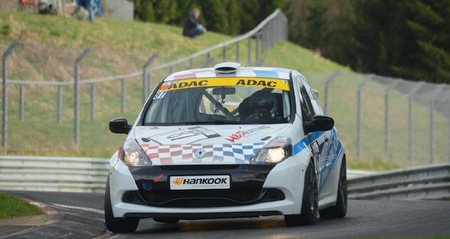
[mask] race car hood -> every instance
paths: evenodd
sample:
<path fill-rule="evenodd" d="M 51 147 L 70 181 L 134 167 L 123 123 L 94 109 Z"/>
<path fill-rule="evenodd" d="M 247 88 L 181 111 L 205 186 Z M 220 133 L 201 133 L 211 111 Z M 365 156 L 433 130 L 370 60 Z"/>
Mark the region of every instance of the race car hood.
<path fill-rule="evenodd" d="M 153 165 L 168 165 L 175 164 L 180 165 L 203 164 L 247 164 L 251 158 L 269 142 L 279 136 L 286 136 L 291 124 L 268 124 L 266 125 L 205 125 L 199 126 L 195 125 L 179 126 L 137 126 L 133 131 L 134 137 L 151 160 Z"/>

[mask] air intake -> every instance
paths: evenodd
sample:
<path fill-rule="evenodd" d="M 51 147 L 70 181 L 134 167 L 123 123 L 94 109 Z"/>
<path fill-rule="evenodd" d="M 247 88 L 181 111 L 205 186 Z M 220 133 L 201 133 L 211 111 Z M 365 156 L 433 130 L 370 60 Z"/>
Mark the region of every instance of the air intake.
<path fill-rule="evenodd" d="M 241 66 L 240 63 L 232 62 L 222 62 L 224 63 L 220 63 L 214 66 L 215 71 L 219 73 L 225 73 L 223 74 L 231 73 L 235 73 L 240 67 Z"/>

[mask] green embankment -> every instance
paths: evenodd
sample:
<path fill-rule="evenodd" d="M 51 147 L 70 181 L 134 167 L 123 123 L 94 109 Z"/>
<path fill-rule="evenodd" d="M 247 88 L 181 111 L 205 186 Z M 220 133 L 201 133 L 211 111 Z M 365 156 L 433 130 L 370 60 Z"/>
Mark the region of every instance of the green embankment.
<path fill-rule="evenodd" d="M 81 67 L 81 79 L 90 79 L 139 71 L 149 56 L 156 52 L 160 54 L 153 65 L 160 64 L 192 53 L 230 39 L 232 37 L 210 32 L 196 39 L 191 39 L 180 36 L 181 28 L 157 24 L 138 22 L 128 22 L 106 19 L 98 19 L 94 24 L 68 18 L 44 16 L 0 11 L 0 52 L 4 51 L 13 39 L 41 45 L 20 45 L 10 57 L 9 66 L 10 78 L 45 81 L 73 81 L 73 62 L 83 49 L 90 46 L 95 48 L 85 59 Z M 122 114 L 120 110 L 121 81 L 114 81 L 96 84 L 95 119 L 91 121 L 91 85 L 81 85 L 81 130 L 81 147 L 74 147 L 73 142 L 73 87 L 63 87 L 63 101 L 62 124 L 56 124 L 57 87 L 51 86 L 25 86 L 24 121 L 19 120 L 19 85 L 9 85 L 8 154 L 109 157 L 123 142 L 124 136 L 114 135 L 108 131 L 108 121 L 115 117 L 124 116 L 133 122 L 142 107 L 142 80 L 141 76 L 126 79 L 126 113 Z M 374 83 L 368 83 L 363 94 L 363 145 L 362 158 L 355 161 L 356 143 L 356 87 L 364 78 L 360 75 L 354 74 L 347 68 L 328 60 L 313 52 L 287 42 L 280 42 L 270 49 L 263 58 L 268 66 L 277 66 L 302 70 L 314 88 L 318 89 L 323 104 L 324 81 L 336 71 L 342 71 L 341 75 L 333 82 L 330 92 L 329 114 L 334 118 L 342 140 L 347 151 L 350 167 L 382 170 L 406 165 L 407 137 L 406 98 L 394 92 L 391 97 L 392 127 L 390 157 L 385 159 L 383 146 L 384 86 Z M 423 150 L 423 139 L 427 134 L 426 121 L 418 116 L 426 114 L 428 109 L 416 104 L 414 108 L 416 134 L 414 141 L 416 160 L 426 160 L 427 152 Z M 435 150 L 439 159 L 445 157 L 447 137 L 444 131 L 435 132 L 435 137 L 445 139 L 437 143 Z M 240 60 L 242 64 L 247 65 L 247 40 L 240 44 Z M 169 73 L 169 68 L 151 74 L 153 85 L 163 77 Z M 228 46 L 226 60 L 236 60 L 236 46 Z M 222 49 L 211 53 L 215 63 L 223 60 Z M 199 58 L 194 61 L 195 67 L 201 67 L 206 63 L 206 58 Z M 438 126 L 444 125 L 446 120 L 438 114 L 435 119 Z M 171 69 L 174 71 L 188 68 L 189 63 Z M 253 50 L 256 44 L 252 42 Z"/>

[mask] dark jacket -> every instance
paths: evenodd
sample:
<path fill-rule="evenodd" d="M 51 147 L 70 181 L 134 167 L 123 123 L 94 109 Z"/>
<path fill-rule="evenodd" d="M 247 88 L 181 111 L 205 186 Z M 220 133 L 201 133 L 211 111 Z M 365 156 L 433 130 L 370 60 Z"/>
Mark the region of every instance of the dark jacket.
<path fill-rule="evenodd" d="M 199 23 L 198 19 L 195 19 L 194 14 L 192 11 L 185 20 L 184 22 L 183 29 L 183 33 L 181 33 L 185 36 L 191 37 L 195 37 L 195 29 Z"/>

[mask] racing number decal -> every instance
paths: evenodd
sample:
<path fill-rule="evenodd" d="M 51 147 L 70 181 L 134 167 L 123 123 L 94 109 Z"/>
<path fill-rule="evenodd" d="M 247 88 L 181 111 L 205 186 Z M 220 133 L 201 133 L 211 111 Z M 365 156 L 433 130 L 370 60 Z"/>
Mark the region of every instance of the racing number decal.
<path fill-rule="evenodd" d="M 182 132 L 172 134 L 167 136 L 166 138 L 171 140 L 174 141 L 186 138 L 193 137 L 199 135 L 201 135 L 201 132 L 193 130 L 189 130 L 185 131 L 180 131 Z"/>
<path fill-rule="evenodd" d="M 184 139 L 188 139 L 188 141 L 182 143 L 191 143 L 200 140 L 210 138 L 220 137 L 220 135 L 213 131 L 202 127 L 192 127 L 184 129 L 171 131 L 156 135 L 146 138 L 141 139 L 145 142 L 152 140 L 160 144 L 171 144 L 175 141 L 179 141 Z"/>

